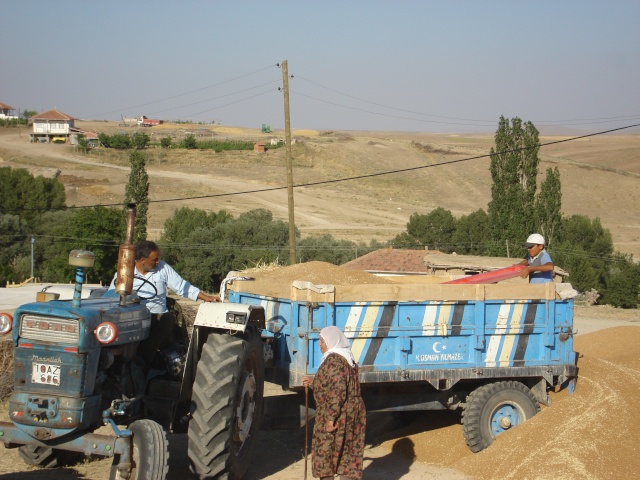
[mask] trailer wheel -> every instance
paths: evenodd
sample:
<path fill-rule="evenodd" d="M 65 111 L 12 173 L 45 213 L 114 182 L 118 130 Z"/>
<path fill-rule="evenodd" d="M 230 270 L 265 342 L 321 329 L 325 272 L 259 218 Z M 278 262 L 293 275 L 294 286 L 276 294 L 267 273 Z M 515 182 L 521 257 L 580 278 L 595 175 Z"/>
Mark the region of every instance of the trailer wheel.
<path fill-rule="evenodd" d="M 77 463 L 84 455 L 78 452 L 66 451 L 55 449 L 51 447 L 34 446 L 28 445 L 22 445 L 18 450 L 20 456 L 26 464 L 43 468 L 51 468 L 70 465 Z"/>
<path fill-rule="evenodd" d="M 128 428 L 132 432 L 131 473 L 127 478 L 118 468 L 120 461 L 120 455 L 114 456 L 109 479 L 114 480 L 148 480 L 165 479 L 168 473 L 168 461 L 169 455 L 166 434 L 159 424 L 150 420 L 144 419 L 133 422 Z"/>
<path fill-rule="evenodd" d="M 188 432 L 188 452 L 192 472 L 199 478 L 235 480 L 243 478 L 248 468 L 249 455 L 257 434 L 262 413 L 264 380 L 264 360 L 261 340 L 258 333 L 251 329 L 243 337 L 211 333 L 203 347 L 194 382 L 192 399 L 194 409 Z"/>
<path fill-rule="evenodd" d="M 468 447 L 472 452 L 478 452 L 490 446 L 497 435 L 516 426 L 537 414 L 540 410 L 539 404 L 531 392 L 524 384 L 514 381 L 504 381 L 485 385 L 476 389 L 468 395 L 462 414 L 463 433 Z"/>

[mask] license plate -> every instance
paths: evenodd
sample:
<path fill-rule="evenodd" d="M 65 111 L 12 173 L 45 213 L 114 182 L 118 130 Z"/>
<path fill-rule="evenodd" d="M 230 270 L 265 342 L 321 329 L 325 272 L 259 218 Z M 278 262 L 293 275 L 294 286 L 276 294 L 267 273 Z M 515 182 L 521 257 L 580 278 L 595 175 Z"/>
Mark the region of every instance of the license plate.
<path fill-rule="evenodd" d="M 54 365 L 34 362 L 32 365 L 32 372 L 31 379 L 32 383 L 44 384 L 49 385 L 59 386 L 61 379 L 61 367 L 58 365 Z"/>

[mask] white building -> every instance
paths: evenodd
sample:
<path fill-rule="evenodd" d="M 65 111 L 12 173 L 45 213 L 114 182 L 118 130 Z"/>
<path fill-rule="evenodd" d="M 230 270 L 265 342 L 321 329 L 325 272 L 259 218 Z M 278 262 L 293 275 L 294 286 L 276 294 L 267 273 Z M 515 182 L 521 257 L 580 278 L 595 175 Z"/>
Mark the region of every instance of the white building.
<path fill-rule="evenodd" d="M 15 111 L 15 108 L 1 102 L 0 103 L 0 120 L 17 120 L 18 116 L 12 114 L 13 111 Z"/>
<path fill-rule="evenodd" d="M 31 134 L 31 142 L 52 143 L 68 143 L 71 130 L 74 126 L 74 118 L 57 110 L 53 109 L 30 117 L 33 126 L 33 130 Z"/>

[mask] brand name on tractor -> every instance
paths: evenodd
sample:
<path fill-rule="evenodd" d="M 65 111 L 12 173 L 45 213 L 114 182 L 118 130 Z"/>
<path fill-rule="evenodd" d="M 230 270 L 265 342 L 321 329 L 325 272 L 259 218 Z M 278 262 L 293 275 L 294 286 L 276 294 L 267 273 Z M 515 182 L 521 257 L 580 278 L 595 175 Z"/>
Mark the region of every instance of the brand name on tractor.
<path fill-rule="evenodd" d="M 64 324 L 54 322 L 38 320 L 25 320 L 24 327 L 31 329 L 36 329 L 40 330 L 57 332 L 76 333 L 76 325 Z"/>
<path fill-rule="evenodd" d="M 32 357 L 32 361 L 37 362 L 58 363 L 63 364 L 62 359 L 55 357 L 42 357 L 38 355 L 33 355 Z"/>
<path fill-rule="evenodd" d="M 464 359 L 462 353 L 435 353 L 433 354 L 418 354 L 415 356 L 415 360 L 417 363 L 426 362 L 432 362 L 457 361 L 461 361 Z"/>

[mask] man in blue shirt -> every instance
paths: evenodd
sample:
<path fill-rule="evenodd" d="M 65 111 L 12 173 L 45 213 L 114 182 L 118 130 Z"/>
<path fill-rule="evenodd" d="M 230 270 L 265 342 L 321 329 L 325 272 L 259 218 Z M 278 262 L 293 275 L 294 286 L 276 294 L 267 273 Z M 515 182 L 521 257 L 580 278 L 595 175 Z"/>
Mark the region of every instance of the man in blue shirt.
<path fill-rule="evenodd" d="M 141 299 L 141 303 L 146 306 L 152 315 L 151 329 L 149 338 L 141 342 L 137 352 L 148 364 L 152 362 L 158 350 L 175 349 L 176 336 L 174 332 L 177 326 L 176 315 L 170 311 L 167 305 L 167 293 L 168 289 L 181 296 L 194 301 L 199 300 L 206 302 L 221 302 L 220 297 L 206 294 L 199 289 L 183 279 L 173 268 L 160 258 L 160 252 L 158 247 L 153 241 L 141 241 L 136 246 L 135 274 L 133 284 L 133 291 Z M 116 275 L 110 285 L 108 294 L 115 293 L 115 285 Z M 174 352 L 170 351 L 167 355 L 175 357 Z"/>
<path fill-rule="evenodd" d="M 520 273 L 522 278 L 529 278 L 529 282 L 533 284 L 538 283 L 545 283 L 553 281 L 553 277 L 554 265 L 551 258 L 545 249 L 545 240 L 543 236 L 537 233 L 529 235 L 526 242 L 523 246 L 527 248 L 527 257 L 519 264 L 525 266 Z"/>

